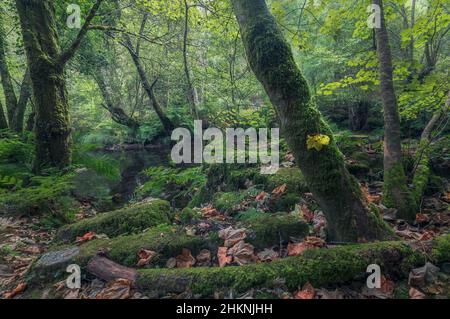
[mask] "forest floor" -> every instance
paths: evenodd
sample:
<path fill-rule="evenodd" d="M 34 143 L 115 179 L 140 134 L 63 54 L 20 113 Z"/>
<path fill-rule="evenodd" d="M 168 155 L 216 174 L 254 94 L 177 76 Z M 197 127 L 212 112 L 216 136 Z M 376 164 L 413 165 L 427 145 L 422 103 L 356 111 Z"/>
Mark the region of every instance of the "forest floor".
<path fill-rule="evenodd" d="M 392 298 L 450 298 L 450 262 L 440 264 L 440 269 L 429 263 L 410 271 L 409 279 L 382 275 L 380 289 L 367 289 L 365 277 L 315 287 L 308 281 L 293 289 L 291 284 L 282 278 L 276 278 L 275 283 L 237 291 L 230 287 L 222 287 L 205 296 L 188 288 L 178 288 L 165 292 L 142 289 L 134 282 L 134 275 L 129 278 L 99 275 L 91 268 L 89 276 L 84 276 L 80 289 L 68 289 L 64 277 L 56 277 L 44 285 L 30 285 L 27 278 L 38 260 L 47 252 L 79 246 L 82 252 L 91 251 L 88 258 L 98 256 L 115 261 L 106 265 L 120 272 L 136 274 L 137 269 L 169 269 L 206 268 L 227 269 L 230 265 L 241 266 L 270 263 L 290 257 L 299 256 L 310 250 L 328 250 L 348 243 L 326 243 L 325 238 L 326 220 L 314 201 L 312 194 L 305 192 L 292 213 L 308 225 L 308 231 L 301 237 L 290 236 L 277 242 L 269 241 L 261 243 L 251 236 L 260 229 L 244 223 L 218 205 L 214 201 L 189 211 L 188 222 L 184 213 L 177 212 L 170 227 L 144 229 L 142 240 L 148 241 L 147 233 L 155 229 L 156 234 L 155 241 L 171 241 L 170 236 L 182 237 L 181 243 L 160 244 L 134 243 L 138 237 L 118 237 L 88 228 L 65 241 L 64 246 L 52 244 L 58 236 L 57 231 L 49 229 L 39 217 L 19 217 L 0 218 L 0 295 L 4 298 L 44 298 L 95 299 L 198 298 L 202 297 L 225 298 L 337 299 Z M 382 196 L 381 191 L 382 183 L 363 183 L 362 189 L 368 202 L 379 207 L 385 221 L 391 225 L 398 237 L 412 245 L 429 242 L 439 236 L 449 234 L 450 226 L 450 190 L 423 197 L 422 210 L 417 214 L 415 223 L 410 224 L 395 217 L 395 210 L 388 209 L 381 204 Z M 288 192 L 288 184 L 281 183 L 269 191 L 253 192 L 233 203 L 233 210 L 245 211 L 255 207 L 264 214 L 270 215 L 270 207 Z M 88 202 L 83 202 L 76 217 L 78 222 L 95 220 L 96 212 Z M 288 155 L 283 165 L 287 167 L 293 166 L 295 160 Z M 122 238 L 126 248 L 117 248 Z M 198 241 L 215 243 L 199 245 Z M 130 257 L 121 257 L 125 254 L 132 254 L 130 263 Z M 271 232 L 263 228 L 263 234 Z M 126 267 L 119 265 L 122 259 Z M 163 278 L 165 273 L 155 275 Z M 131 208 L 140 206 L 132 203 Z M 152 198 L 145 201 L 152 204 Z"/>

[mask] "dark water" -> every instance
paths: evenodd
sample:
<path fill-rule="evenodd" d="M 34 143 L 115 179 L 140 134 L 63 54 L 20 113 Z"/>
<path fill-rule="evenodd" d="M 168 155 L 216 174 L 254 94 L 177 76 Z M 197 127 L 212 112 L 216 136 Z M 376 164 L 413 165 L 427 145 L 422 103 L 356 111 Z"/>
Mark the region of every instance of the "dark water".
<path fill-rule="evenodd" d="M 77 198 L 85 201 L 94 202 L 99 206 L 104 206 L 100 210 L 106 209 L 107 210 L 124 204 L 132 199 L 136 189 L 148 179 L 143 172 L 146 168 L 158 166 L 165 166 L 168 164 L 170 151 L 163 148 L 150 148 L 152 149 L 128 150 L 102 151 L 97 151 L 90 154 L 96 157 L 104 159 L 109 159 L 118 164 L 120 173 L 120 177 L 112 179 L 101 175 L 92 170 L 82 170 L 77 176 L 75 180 L 75 194 Z M 108 203 L 110 198 L 113 203 Z"/>

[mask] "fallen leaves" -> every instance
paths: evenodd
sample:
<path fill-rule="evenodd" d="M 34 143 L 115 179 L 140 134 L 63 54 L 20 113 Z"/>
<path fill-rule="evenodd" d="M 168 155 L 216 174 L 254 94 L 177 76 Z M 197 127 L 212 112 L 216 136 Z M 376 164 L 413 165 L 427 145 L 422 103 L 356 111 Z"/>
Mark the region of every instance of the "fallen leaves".
<path fill-rule="evenodd" d="M 210 205 L 203 207 L 201 210 L 203 218 L 211 218 L 219 216 L 220 214 L 211 204 Z"/>
<path fill-rule="evenodd" d="M 418 213 L 417 215 L 416 213 L 416 223 L 421 224 L 428 223 L 430 220 L 429 216 L 425 214 Z"/>
<path fill-rule="evenodd" d="M 294 243 L 288 243 L 287 249 L 288 253 L 288 256 L 296 256 L 301 254 L 305 251 L 309 249 L 325 247 L 325 242 L 321 238 L 315 237 L 309 236 L 311 237 L 306 237 L 306 238 L 304 242 Z"/>
<path fill-rule="evenodd" d="M 94 232 L 89 232 L 80 237 L 77 236 L 76 239 L 75 243 L 80 244 L 91 240 L 96 238 L 96 233 Z"/>
<path fill-rule="evenodd" d="M 246 239 L 246 229 L 233 229 L 231 226 L 227 228 L 220 231 L 219 232 L 219 238 L 223 239 L 225 242 L 224 241 L 224 246 L 228 247 L 232 247 L 233 246 L 242 240 Z"/>
<path fill-rule="evenodd" d="M 196 261 L 196 260 L 192 255 L 190 250 L 186 248 L 182 248 L 182 253 L 175 258 L 176 260 L 176 267 L 179 268 L 190 268 L 195 265 Z"/>
<path fill-rule="evenodd" d="M 276 195 L 280 195 L 286 192 L 287 186 L 287 184 L 282 184 L 284 185 L 281 185 L 275 188 L 272 192 L 272 194 Z"/>
<path fill-rule="evenodd" d="M 412 287 L 411 287 L 408 293 L 410 299 L 425 299 L 425 294 L 418 290 Z"/>
<path fill-rule="evenodd" d="M 234 263 L 235 262 L 240 266 L 244 265 L 249 264 L 256 261 L 256 257 L 254 254 L 254 247 L 250 244 L 243 242 L 245 241 L 240 241 L 229 250 L 229 253 L 232 255 Z"/>
<path fill-rule="evenodd" d="M 8 292 L 4 293 L 3 298 L 6 299 L 11 299 L 16 296 L 24 292 L 27 287 L 27 284 L 25 283 L 19 283 L 15 288 Z"/>
<path fill-rule="evenodd" d="M 217 256 L 218 256 L 219 267 L 223 267 L 232 262 L 232 256 L 229 256 L 228 253 L 228 247 L 219 247 Z"/>
<path fill-rule="evenodd" d="M 294 299 L 309 300 L 314 299 L 316 293 L 314 288 L 308 281 L 303 287 L 301 290 L 297 291 L 294 295 Z"/>
<path fill-rule="evenodd" d="M 206 249 L 202 249 L 196 257 L 197 262 L 196 265 L 200 267 L 206 267 L 211 265 L 212 256 L 211 251 L 210 251 Z"/>
<path fill-rule="evenodd" d="M 138 256 L 139 260 L 137 264 L 138 267 L 142 267 L 148 265 L 153 258 L 157 255 L 157 253 L 153 251 L 144 249 L 142 249 L 138 252 Z"/>
<path fill-rule="evenodd" d="M 120 278 L 118 279 L 110 282 L 105 289 L 102 290 L 96 297 L 96 299 L 129 299 L 131 295 L 130 294 L 132 283 L 131 281 L 127 279 Z"/>

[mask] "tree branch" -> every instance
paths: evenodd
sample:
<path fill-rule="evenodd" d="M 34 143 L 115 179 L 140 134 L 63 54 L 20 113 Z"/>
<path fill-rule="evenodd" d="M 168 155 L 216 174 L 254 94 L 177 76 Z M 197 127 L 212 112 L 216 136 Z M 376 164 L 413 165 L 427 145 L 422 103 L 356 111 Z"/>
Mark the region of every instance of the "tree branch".
<path fill-rule="evenodd" d="M 91 9 L 86 19 L 84 24 L 80 30 L 76 38 L 70 46 L 60 55 L 59 59 L 59 63 L 63 65 L 67 63 L 73 56 L 80 45 L 82 41 L 89 29 L 90 24 L 93 19 L 95 16 L 103 0 L 97 0 L 93 7 Z"/>

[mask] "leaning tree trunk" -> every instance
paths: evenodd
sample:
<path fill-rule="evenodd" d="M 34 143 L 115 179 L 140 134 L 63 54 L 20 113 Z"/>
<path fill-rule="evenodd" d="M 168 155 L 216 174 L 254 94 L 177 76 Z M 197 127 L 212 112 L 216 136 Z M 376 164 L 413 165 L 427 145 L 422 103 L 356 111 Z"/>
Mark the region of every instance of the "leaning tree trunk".
<path fill-rule="evenodd" d="M 418 149 L 416 155 L 416 166 L 413 172 L 413 194 L 415 202 L 419 204 L 421 203 L 422 197 L 429 180 L 430 174 L 430 146 L 433 138 L 432 134 L 442 121 L 447 118 L 450 107 L 450 92 L 449 90 L 445 104 L 442 111 L 432 116 L 422 133 Z"/>
<path fill-rule="evenodd" d="M 74 41 L 64 52 L 60 50 L 58 34 L 56 29 L 55 4 L 53 0 L 15 0 L 19 16 L 32 84 L 35 106 L 35 124 L 36 148 L 35 170 L 39 172 L 42 167 L 47 166 L 62 168 L 71 164 L 71 135 L 68 100 L 64 72 L 65 65 L 73 56 L 87 32 L 90 24 L 103 0 L 97 0 L 87 16 L 83 25 Z"/>
<path fill-rule="evenodd" d="M 380 28 L 376 28 L 375 31 L 379 61 L 380 77 L 380 92 L 384 108 L 384 178 L 383 201 L 388 207 L 392 207 L 398 210 L 397 216 L 410 221 L 415 218 L 416 206 L 407 185 L 407 180 L 402 163 L 402 158 L 400 120 L 398 109 L 396 96 L 393 83 L 393 73 L 392 60 L 388 34 L 386 27 L 382 0 L 374 0 L 373 4 L 378 5 L 381 10 L 381 24 Z"/>
<path fill-rule="evenodd" d="M 270 13 L 264 0 L 232 0 L 234 11 L 240 26 L 241 34 L 250 65 L 258 79 L 264 87 L 276 111 L 285 137 L 296 158 L 310 188 L 328 220 L 328 235 L 330 240 L 337 241 L 351 241 L 380 239 L 388 234 L 386 225 L 380 221 L 379 217 L 368 209 L 358 183 L 355 178 L 350 175 L 345 166 L 344 158 L 334 142 L 332 132 L 320 114 L 311 98 L 307 82 L 300 71 L 295 62 L 290 48 L 285 39 L 274 18 Z M 308 149 L 307 144 L 308 136 L 316 136 L 319 134 L 328 136 L 331 140 L 330 144 L 320 150 Z"/>

